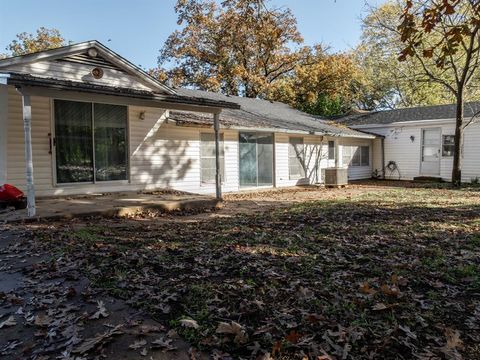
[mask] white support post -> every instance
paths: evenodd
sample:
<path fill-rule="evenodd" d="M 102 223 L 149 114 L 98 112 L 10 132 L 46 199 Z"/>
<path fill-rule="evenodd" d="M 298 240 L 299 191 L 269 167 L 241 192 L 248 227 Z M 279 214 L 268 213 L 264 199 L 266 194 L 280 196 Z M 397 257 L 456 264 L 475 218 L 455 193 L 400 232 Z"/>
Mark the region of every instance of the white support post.
<path fill-rule="evenodd" d="M 27 187 L 27 213 L 28 217 L 34 217 L 36 213 L 35 198 L 35 191 L 33 173 L 33 158 L 32 153 L 31 130 L 32 116 L 31 107 L 30 96 L 22 93 L 23 114 L 24 124 L 25 148 L 26 173 Z"/>
<path fill-rule="evenodd" d="M 340 166 L 340 150 L 339 141 L 337 138 L 334 142 L 335 146 L 335 168 L 339 168 Z"/>
<path fill-rule="evenodd" d="M 8 118 L 8 87 L 1 80 L 1 75 L 0 78 L 0 186 L 6 183 L 7 179 L 7 149 L 8 151 L 7 142 Z"/>
<path fill-rule="evenodd" d="M 222 199 L 221 181 L 220 160 L 220 113 L 214 113 L 214 121 L 215 143 L 215 159 L 216 171 L 215 175 L 216 191 L 216 198 L 220 200 Z"/>

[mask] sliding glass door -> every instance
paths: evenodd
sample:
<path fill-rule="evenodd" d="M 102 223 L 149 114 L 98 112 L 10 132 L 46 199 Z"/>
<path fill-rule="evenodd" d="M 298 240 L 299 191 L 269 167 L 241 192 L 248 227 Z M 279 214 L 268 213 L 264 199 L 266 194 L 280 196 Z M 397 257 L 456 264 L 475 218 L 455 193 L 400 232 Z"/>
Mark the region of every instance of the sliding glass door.
<path fill-rule="evenodd" d="M 59 100 L 55 100 L 54 104 L 55 124 L 55 146 L 57 183 L 90 183 L 103 181 L 122 180 L 127 180 L 127 107 L 123 106 Z"/>
<path fill-rule="evenodd" d="M 266 186 L 273 185 L 273 134 L 242 132 L 239 135 L 239 154 L 240 186 L 244 187 L 261 186 Z"/>

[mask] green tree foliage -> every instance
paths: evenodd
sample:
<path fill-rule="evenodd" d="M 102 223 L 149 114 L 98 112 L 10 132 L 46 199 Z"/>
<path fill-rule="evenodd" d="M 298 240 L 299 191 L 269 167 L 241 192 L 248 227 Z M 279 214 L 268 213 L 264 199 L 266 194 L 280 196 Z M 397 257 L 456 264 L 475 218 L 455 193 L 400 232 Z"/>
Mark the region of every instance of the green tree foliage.
<path fill-rule="evenodd" d="M 285 102 L 303 111 L 318 115 L 337 115 L 349 111 L 355 103 L 355 90 L 359 74 L 358 69 L 351 55 L 342 53 L 330 54 L 320 46 L 314 46 L 306 62 L 296 66 L 294 70 L 283 77 L 269 87 L 267 95 L 269 99 Z"/>
<path fill-rule="evenodd" d="M 36 52 L 56 48 L 67 45 L 66 41 L 57 29 L 50 29 L 43 27 L 36 30 L 36 34 L 33 34 L 24 32 L 16 35 L 16 38 L 5 48 L 9 52 L 4 56 L 17 56 Z"/>
<path fill-rule="evenodd" d="M 410 58 L 403 62 L 398 61 L 398 55 L 404 47 L 398 27 L 401 23 L 400 17 L 403 11 L 403 0 L 391 0 L 377 7 L 371 7 L 363 20 L 361 43 L 354 51 L 355 61 L 361 69 L 361 76 L 358 83 L 357 92 L 358 107 L 366 110 L 416 106 L 421 105 L 434 105 L 453 102 L 454 98 L 439 84 L 423 76 L 423 66 L 416 58 Z M 430 71 L 437 72 L 435 67 Z"/>

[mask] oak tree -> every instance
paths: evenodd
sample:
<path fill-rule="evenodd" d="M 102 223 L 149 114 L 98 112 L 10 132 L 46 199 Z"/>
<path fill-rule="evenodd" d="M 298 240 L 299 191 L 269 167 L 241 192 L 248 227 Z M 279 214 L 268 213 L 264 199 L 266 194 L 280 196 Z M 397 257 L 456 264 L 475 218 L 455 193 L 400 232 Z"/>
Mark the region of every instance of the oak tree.
<path fill-rule="evenodd" d="M 25 32 L 17 34 L 15 39 L 5 48 L 10 52 L 6 56 L 17 56 L 55 48 L 67 45 L 67 41 L 63 37 L 57 29 L 50 29 L 43 27 L 38 28 L 35 34 Z"/>
<path fill-rule="evenodd" d="M 183 27 L 170 35 L 160 53 L 158 75 L 171 79 L 175 85 L 194 86 L 203 90 L 220 91 L 227 94 L 254 97 L 263 95 L 271 84 L 284 75 L 290 72 L 301 62 L 306 60 L 309 50 L 302 45 L 303 39 L 297 28 L 296 19 L 288 8 L 271 8 L 265 0 L 225 0 L 219 3 L 214 0 L 178 0 L 175 10 L 178 15 L 178 24 Z M 167 65 L 172 65 L 170 70 L 162 69 Z"/>

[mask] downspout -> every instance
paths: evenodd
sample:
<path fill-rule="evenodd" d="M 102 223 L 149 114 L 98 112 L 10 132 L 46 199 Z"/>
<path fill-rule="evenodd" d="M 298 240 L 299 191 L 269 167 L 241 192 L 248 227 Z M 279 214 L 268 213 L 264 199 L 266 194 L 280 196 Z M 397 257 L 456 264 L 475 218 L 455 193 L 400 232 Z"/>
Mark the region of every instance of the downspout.
<path fill-rule="evenodd" d="M 25 151 L 26 172 L 27 190 L 27 217 L 34 217 L 36 213 L 35 196 L 35 192 L 33 172 L 33 159 L 32 150 L 31 131 L 32 117 L 30 95 L 25 92 L 19 87 L 17 87 L 17 91 L 22 95 L 22 106 L 24 125 Z"/>
<path fill-rule="evenodd" d="M 214 121 L 215 143 L 215 159 L 216 171 L 215 175 L 216 193 L 216 197 L 218 200 L 222 200 L 221 181 L 222 181 L 220 167 L 221 167 L 220 160 L 220 112 L 214 114 Z"/>

